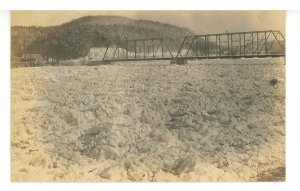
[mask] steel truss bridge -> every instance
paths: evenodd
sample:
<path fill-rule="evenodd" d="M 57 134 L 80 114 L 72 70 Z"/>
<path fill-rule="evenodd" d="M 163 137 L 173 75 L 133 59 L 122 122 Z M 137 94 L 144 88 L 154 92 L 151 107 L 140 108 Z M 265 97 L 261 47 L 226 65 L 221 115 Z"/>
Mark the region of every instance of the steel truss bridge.
<path fill-rule="evenodd" d="M 106 49 L 103 57 L 100 63 L 110 63 L 114 61 L 130 61 L 153 60 L 171 60 L 171 63 L 183 64 L 190 59 L 213 59 L 222 58 L 220 59 L 229 58 L 252 58 L 256 57 L 260 58 L 269 57 L 285 57 L 285 39 L 280 31 L 270 30 L 266 30 L 264 31 L 257 31 L 243 32 L 227 33 L 213 34 L 199 35 L 185 36 L 181 44 L 175 44 L 173 39 L 169 38 L 134 39 L 132 40 L 118 41 L 110 44 Z"/>

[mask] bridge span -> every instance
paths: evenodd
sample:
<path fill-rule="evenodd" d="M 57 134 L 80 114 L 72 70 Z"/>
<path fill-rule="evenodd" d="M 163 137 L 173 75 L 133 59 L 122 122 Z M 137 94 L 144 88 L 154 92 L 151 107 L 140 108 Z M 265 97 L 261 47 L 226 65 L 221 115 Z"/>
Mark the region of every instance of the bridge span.
<path fill-rule="evenodd" d="M 229 33 L 210 34 L 202 35 L 197 35 L 185 36 L 181 43 L 175 43 L 173 39 L 169 38 L 134 39 L 114 42 L 109 45 L 106 49 L 102 60 L 98 60 L 102 63 L 107 64 L 116 61 L 131 61 L 154 60 L 170 60 L 171 63 L 182 64 L 186 63 L 189 59 L 209 59 L 244 58 L 250 58 L 281 57 L 285 57 L 285 39 L 283 35 L 280 31 L 272 30 L 266 30 L 262 31 L 239 32 Z"/>

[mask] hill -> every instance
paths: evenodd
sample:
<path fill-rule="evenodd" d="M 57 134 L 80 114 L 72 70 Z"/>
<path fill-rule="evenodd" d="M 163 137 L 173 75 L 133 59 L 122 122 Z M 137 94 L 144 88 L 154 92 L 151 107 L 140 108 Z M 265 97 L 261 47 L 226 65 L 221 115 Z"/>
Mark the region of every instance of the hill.
<path fill-rule="evenodd" d="M 57 59 L 69 59 L 81 57 L 86 55 L 91 47 L 104 47 L 116 40 L 143 38 L 168 37 L 172 38 L 179 43 L 181 42 L 184 36 L 194 34 L 189 29 L 163 23 L 145 20 L 137 20 L 125 17 L 117 16 L 85 16 L 57 26 L 41 27 L 29 26 L 13 26 L 11 29 L 11 38 L 12 56 L 20 56 L 25 53 L 37 53 L 42 55 L 46 58 L 51 57 Z"/>

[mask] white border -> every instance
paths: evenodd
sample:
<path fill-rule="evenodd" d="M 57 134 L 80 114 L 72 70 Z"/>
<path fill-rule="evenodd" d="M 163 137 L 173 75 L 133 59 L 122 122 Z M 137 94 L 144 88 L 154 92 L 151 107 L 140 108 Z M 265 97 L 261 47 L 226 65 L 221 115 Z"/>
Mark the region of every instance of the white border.
<path fill-rule="evenodd" d="M 95 0 L 51 0 L 53 1 L 47 0 L 6 0 L 0 1 L 0 5 L 1 9 L 12 10 L 30 10 L 34 9 L 39 10 L 49 9 L 58 10 L 96 10 L 100 9 L 109 10 L 176 10 L 180 9 L 193 10 L 201 9 L 202 10 L 221 10 L 225 9 L 234 10 L 249 10 L 253 9 L 262 10 L 268 10 L 272 9 L 279 10 L 283 10 L 296 9 L 300 7 L 297 0 L 205 0 L 145 0 L 107 0 L 103 1 Z"/>
<path fill-rule="evenodd" d="M 300 190 L 299 178 L 300 162 L 299 142 L 300 138 L 300 119 L 299 115 L 300 103 L 300 64 L 299 60 L 300 56 L 300 39 L 299 37 L 300 25 L 298 24 L 300 20 L 300 11 L 289 11 L 287 15 L 286 42 L 287 46 L 286 51 L 287 51 L 286 64 L 286 128 L 287 126 L 286 135 L 287 133 L 286 140 L 287 147 L 286 151 L 287 155 L 286 154 L 287 161 L 286 165 L 287 169 L 287 181 L 288 185 L 297 184 L 297 188 L 299 188 L 295 190 Z"/>
<path fill-rule="evenodd" d="M 0 186 L 6 185 L 7 188 L 10 180 L 9 172 L 10 172 L 10 140 L 10 16 L 8 11 L 0 11 L 0 43 L 1 41 L 0 48 L 0 130 L 0 155 L 1 153 L 0 162 L 0 171 L 1 175 L 0 180 Z"/>
<path fill-rule="evenodd" d="M 8 11 L 1 11 L 0 14 L 0 47 L 0 91 L 0 120 L 1 124 L 0 143 L 0 174 L 1 172 L 0 182 L 1 190 L 20 190 L 24 191 L 57 190 L 116 190 L 151 190 L 155 189 L 162 190 L 205 190 L 209 191 L 214 190 L 226 190 L 230 191 L 241 190 L 247 191 L 258 190 L 270 190 L 274 191 L 285 190 L 300 190 L 299 179 L 299 167 L 300 159 L 299 155 L 300 117 L 298 117 L 300 105 L 300 52 L 299 48 L 300 46 L 299 39 L 300 25 L 298 24 L 300 20 L 300 11 L 289 11 L 287 14 L 287 27 L 286 31 L 287 55 L 286 61 L 287 75 L 287 84 L 286 82 L 287 96 L 286 108 L 287 119 L 286 123 L 287 127 L 287 181 L 283 183 L 192 183 L 186 183 L 182 184 L 174 183 L 157 183 L 153 184 L 147 183 L 138 184 L 124 183 L 112 184 L 112 183 L 82 184 L 78 183 L 74 184 L 64 183 L 65 184 L 51 183 L 36 184 L 28 183 L 10 183 L 9 166 L 10 168 L 9 159 L 10 154 L 9 147 L 9 128 L 10 114 L 9 109 L 10 103 L 9 99 L 10 87 L 9 81 L 10 77 L 9 61 L 10 39 L 10 19 Z M 52 5 L 48 7 L 49 3 L 45 3 L 42 7 L 46 8 L 63 9 L 70 5 L 69 8 L 74 9 L 72 2 L 64 3 L 55 7 Z M 29 4 L 22 7 L 16 5 L 15 7 L 26 9 L 37 7 L 32 4 L 33 0 L 25 1 Z M 274 1 L 267 0 L 271 8 L 278 7 Z M 113 5 L 109 3 L 111 9 L 119 9 L 121 5 L 117 4 Z M 76 6 L 77 10 L 86 8 L 86 6 Z M 146 2 L 144 8 L 153 9 L 153 5 L 147 8 L 148 3 Z M 263 4 L 261 8 L 265 8 L 266 4 L 262 2 L 258 4 Z M 214 5 L 214 9 L 222 8 L 218 5 Z M 177 7 L 177 9 L 182 9 L 186 6 Z M 91 0 L 85 0 L 88 4 Z M 171 4 L 172 0 L 166 0 Z M 161 8 L 159 9 L 165 9 L 166 5 Z M 114 2 L 114 0 L 110 0 L 107 2 Z M 287 6 L 282 6 L 281 10 Z M 45 1 L 38 0 L 40 3 Z M 284 3 L 287 1 L 279 1 Z M 216 3 L 216 0 L 211 1 Z M 253 8 L 250 5 L 249 9 Z M 16 0 L 10 2 L 17 2 Z M 235 0 L 238 2 L 245 2 Z M 258 2 L 254 0 L 253 3 Z M 186 2 L 192 2 L 189 0 Z"/>

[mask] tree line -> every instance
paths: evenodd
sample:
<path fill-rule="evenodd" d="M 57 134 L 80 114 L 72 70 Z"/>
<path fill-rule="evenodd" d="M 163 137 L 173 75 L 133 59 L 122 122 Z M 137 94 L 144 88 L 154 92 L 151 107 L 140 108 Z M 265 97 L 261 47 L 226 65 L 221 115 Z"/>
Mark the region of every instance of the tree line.
<path fill-rule="evenodd" d="M 20 56 L 25 53 L 40 54 L 45 58 L 53 58 L 59 60 L 73 59 L 86 56 L 88 53 L 91 47 L 105 47 L 109 44 L 116 41 L 124 41 L 127 39 L 148 38 L 165 37 L 173 38 L 179 44 L 184 36 L 192 33 L 187 29 L 169 25 L 163 24 L 156 22 L 151 22 L 152 27 L 147 27 L 147 22 L 139 21 L 129 25 L 121 24 L 110 24 L 106 25 L 98 24 L 75 24 L 75 23 L 49 27 L 17 26 L 12 27 L 11 38 L 11 44 L 12 56 Z"/>

